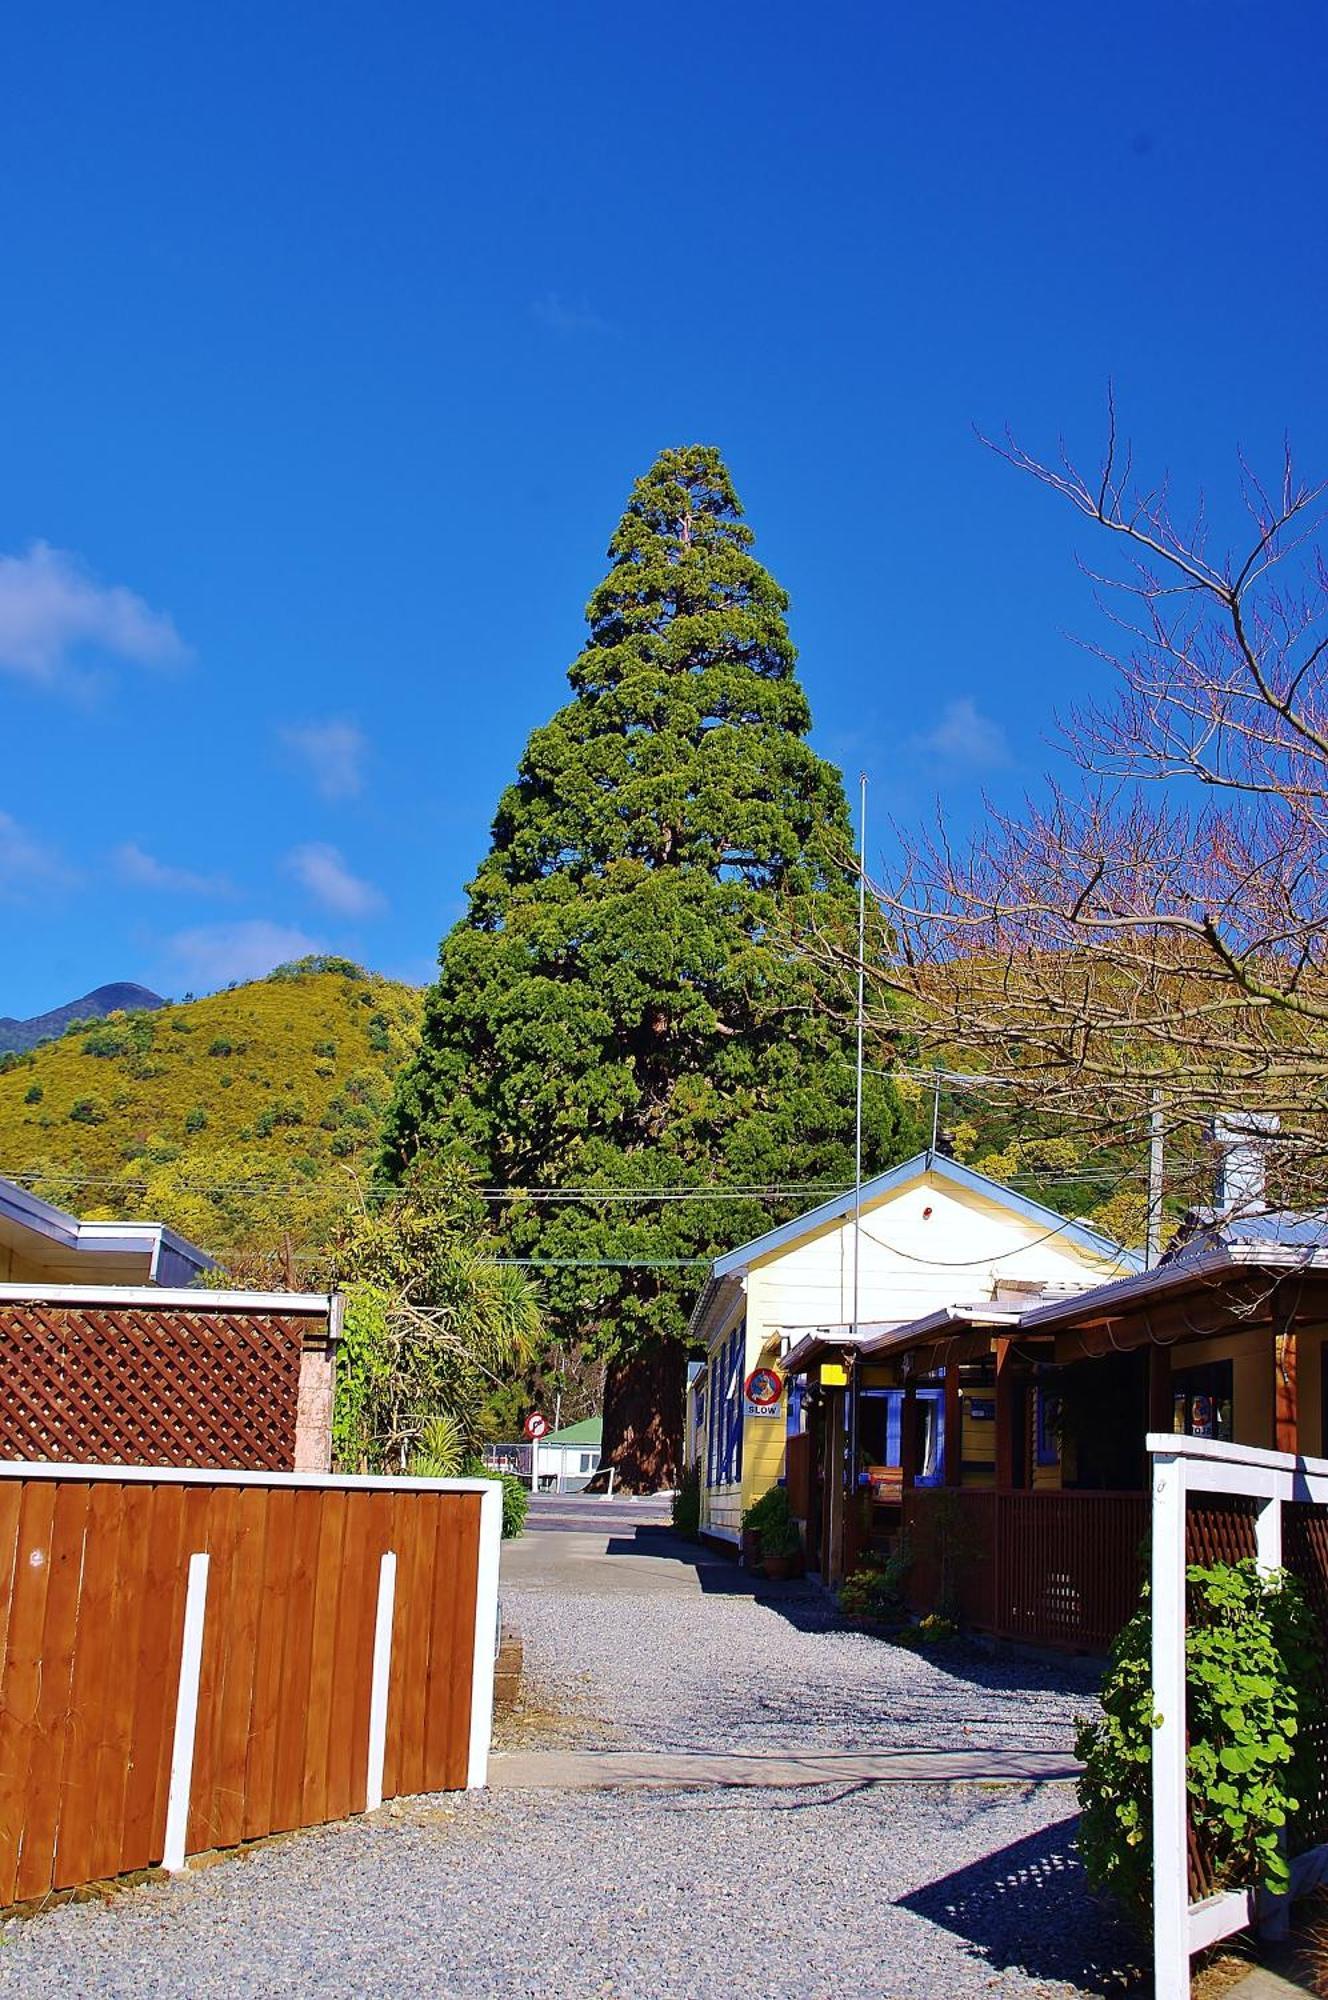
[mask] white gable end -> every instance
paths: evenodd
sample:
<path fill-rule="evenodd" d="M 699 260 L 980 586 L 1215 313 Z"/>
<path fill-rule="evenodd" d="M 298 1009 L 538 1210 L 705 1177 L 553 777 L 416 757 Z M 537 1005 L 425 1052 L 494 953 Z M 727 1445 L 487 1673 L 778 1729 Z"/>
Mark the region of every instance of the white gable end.
<path fill-rule="evenodd" d="M 924 1172 L 911 1182 L 863 1205 L 860 1237 L 851 1215 L 833 1219 L 813 1234 L 774 1250 L 753 1263 L 748 1272 L 749 1312 L 767 1326 L 789 1331 L 850 1323 L 854 1318 L 854 1254 L 859 1256 L 857 1320 L 900 1325 L 954 1302 L 992 1299 L 999 1281 L 1079 1288 L 1130 1268 L 1071 1239 L 1070 1227 L 1047 1214 L 1030 1216 L 995 1199 Z"/>

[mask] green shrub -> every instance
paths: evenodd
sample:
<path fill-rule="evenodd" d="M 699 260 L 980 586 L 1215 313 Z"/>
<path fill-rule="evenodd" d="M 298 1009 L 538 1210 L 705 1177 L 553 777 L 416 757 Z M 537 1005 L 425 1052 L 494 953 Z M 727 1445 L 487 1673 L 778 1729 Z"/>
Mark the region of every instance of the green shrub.
<path fill-rule="evenodd" d="M 71 1122 L 93 1125 L 105 1122 L 108 1116 L 105 1106 L 96 1098 L 86 1097 L 75 1100 L 67 1116 Z"/>
<path fill-rule="evenodd" d="M 781 1486 L 774 1486 L 743 1511 L 741 1525 L 744 1532 L 754 1532 L 762 1537 L 763 1544 L 767 1534 L 787 1526 L 791 1519 L 787 1489 Z"/>
<path fill-rule="evenodd" d="M 104 1059 L 112 1059 L 124 1054 L 130 1046 L 128 1035 L 118 1026 L 101 1026 L 86 1036 L 82 1043 L 82 1053 Z"/>
<path fill-rule="evenodd" d="M 911 1547 L 902 1535 L 885 1562 L 869 1561 L 846 1578 L 838 1593 L 839 1608 L 846 1617 L 874 1620 L 884 1623 L 901 1621 L 906 1615 L 904 1588 L 912 1563 Z"/>
<path fill-rule="evenodd" d="M 187 1113 L 184 1122 L 185 1131 L 191 1134 L 205 1129 L 208 1123 L 206 1111 L 201 1106 L 194 1106 Z"/>
<path fill-rule="evenodd" d="M 529 1493 L 519 1477 L 513 1474 L 501 1473 L 486 1465 L 478 1454 L 470 1454 L 462 1466 L 463 1477 L 497 1480 L 502 1486 L 502 1539 L 514 1539 L 523 1532 L 529 1504 Z"/>
<path fill-rule="evenodd" d="M 955 1622 L 937 1613 L 932 1613 L 921 1619 L 917 1625 L 905 1625 L 895 1636 L 896 1643 L 909 1649 L 923 1650 L 955 1641 L 959 1636 L 959 1629 Z"/>
<path fill-rule="evenodd" d="M 671 1523 L 675 1532 L 693 1540 L 699 1535 L 700 1519 L 700 1466 L 695 1464 L 684 1470 L 671 1500 Z"/>
<path fill-rule="evenodd" d="M 230 1057 L 234 1052 L 234 1044 L 229 1038 L 223 1035 L 219 1035 L 212 1040 L 207 1052 L 210 1057 Z"/>
<path fill-rule="evenodd" d="M 1217 1890 L 1262 1886 L 1278 1894 L 1287 1887 L 1286 1836 L 1303 1801 L 1314 1797 L 1313 1753 L 1300 1735 L 1301 1719 L 1320 1710 L 1325 1694 L 1323 1667 L 1315 1628 L 1298 1582 L 1284 1572 L 1262 1573 L 1253 1560 L 1188 1569 L 1187 1678 L 1189 1745 L 1186 1774 L 1191 1823 Z M 1081 1724 L 1075 1750 L 1086 1766 L 1078 1784 L 1081 1814 L 1078 1844 L 1089 1879 L 1146 1925 L 1151 1917 L 1151 1758 L 1156 1717 L 1151 1678 L 1151 1609 L 1146 1591 L 1139 1609 L 1116 1638 L 1101 1698 L 1103 1717 Z"/>
<path fill-rule="evenodd" d="M 36 1104 L 41 1102 L 44 1096 L 44 1087 L 39 1083 L 32 1083 L 25 1094 L 24 1102 L 28 1104 Z"/>

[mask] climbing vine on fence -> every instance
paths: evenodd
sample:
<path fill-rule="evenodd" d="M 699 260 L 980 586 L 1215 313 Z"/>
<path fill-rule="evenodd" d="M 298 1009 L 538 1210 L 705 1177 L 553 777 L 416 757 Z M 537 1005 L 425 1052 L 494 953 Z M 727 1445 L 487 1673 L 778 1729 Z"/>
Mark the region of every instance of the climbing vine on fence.
<path fill-rule="evenodd" d="M 1300 1725 L 1324 1699 L 1324 1672 L 1317 1631 L 1297 1581 L 1284 1572 L 1261 1572 L 1253 1559 L 1233 1564 L 1189 1567 L 1186 1647 L 1189 1739 L 1187 1779 L 1191 1823 L 1214 1889 L 1262 1885 L 1275 1892 L 1286 1889 L 1296 1815 L 1313 1785 Z M 1151 1609 L 1146 1592 L 1139 1610 L 1118 1635 L 1102 1694 L 1102 1717 L 1082 1724 L 1075 1749 L 1086 1765 L 1079 1786 L 1081 1815 L 1078 1843 L 1089 1879 L 1147 1922 L 1151 1911 L 1150 1787 L 1155 1718 L 1150 1669 Z"/>

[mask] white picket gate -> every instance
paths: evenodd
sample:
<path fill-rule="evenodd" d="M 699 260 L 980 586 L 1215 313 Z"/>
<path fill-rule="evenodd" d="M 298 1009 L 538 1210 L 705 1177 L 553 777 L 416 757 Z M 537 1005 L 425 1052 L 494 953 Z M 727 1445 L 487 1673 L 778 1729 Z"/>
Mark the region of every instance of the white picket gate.
<path fill-rule="evenodd" d="M 1151 1562 L 1153 1699 L 1160 1719 L 1153 1738 L 1152 1798 L 1155 2000 L 1189 2000 L 1191 1955 L 1257 1920 L 1267 1936 L 1286 1930 L 1286 1905 L 1257 1889 L 1233 1889 L 1192 1904 L 1189 1899 L 1186 1770 L 1186 1514 L 1189 1495 L 1237 1496 L 1256 1500 L 1256 1557 L 1262 1568 L 1275 1569 L 1282 1565 L 1282 1507 L 1289 1502 L 1307 1502 L 1328 1507 L 1328 1462 L 1204 1439 L 1156 1434 L 1148 1436 L 1153 1504 Z M 1293 1897 L 1328 1877 L 1328 1846 L 1319 1846 L 1293 1859 L 1291 1871 Z"/>

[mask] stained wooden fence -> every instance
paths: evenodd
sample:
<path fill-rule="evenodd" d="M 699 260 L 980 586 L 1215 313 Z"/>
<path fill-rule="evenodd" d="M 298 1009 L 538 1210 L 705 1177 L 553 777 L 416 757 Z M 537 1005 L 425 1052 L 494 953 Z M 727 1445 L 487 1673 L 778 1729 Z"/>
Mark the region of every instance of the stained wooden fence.
<path fill-rule="evenodd" d="M 501 1495 L 494 1482 L 390 1480 L 32 1465 L 0 1466 L 0 1907 L 158 1863 L 179 1868 L 187 1855 L 353 1814 L 394 1796 L 485 1782 L 492 1704 Z"/>

